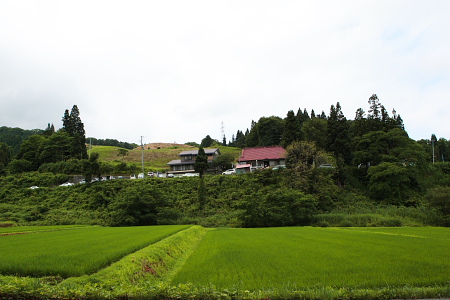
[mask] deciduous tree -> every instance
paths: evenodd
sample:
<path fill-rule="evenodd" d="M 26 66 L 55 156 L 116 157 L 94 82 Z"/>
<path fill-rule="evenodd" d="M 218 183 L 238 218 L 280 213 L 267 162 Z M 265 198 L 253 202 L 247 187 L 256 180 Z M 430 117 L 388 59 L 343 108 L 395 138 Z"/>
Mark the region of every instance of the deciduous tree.
<path fill-rule="evenodd" d="M 119 148 L 118 150 L 118 154 L 117 154 L 118 156 L 122 156 L 122 161 L 123 161 L 125 156 L 127 156 L 129 151 L 127 149 L 123 148 Z"/>
<path fill-rule="evenodd" d="M 205 138 L 203 138 L 200 145 L 205 148 L 210 147 L 214 141 L 208 134 Z"/>

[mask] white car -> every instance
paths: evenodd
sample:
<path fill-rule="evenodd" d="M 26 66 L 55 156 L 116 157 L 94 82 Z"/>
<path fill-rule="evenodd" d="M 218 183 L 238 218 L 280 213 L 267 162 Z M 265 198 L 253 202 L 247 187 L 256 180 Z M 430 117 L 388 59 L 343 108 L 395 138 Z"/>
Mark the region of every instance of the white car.
<path fill-rule="evenodd" d="M 72 186 L 73 184 L 74 183 L 67 182 L 60 185 L 61 186 Z"/>
<path fill-rule="evenodd" d="M 188 177 L 199 176 L 199 174 L 197 173 L 187 173 L 182 176 Z"/>
<path fill-rule="evenodd" d="M 30 189 L 38 189 L 40 187 L 36 186 L 31 186 Z"/>
<path fill-rule="evenodd" d="M 138 176 L 139 179 L 143 179 L 144 177 L 144 173 L 139 173 Z"/>
<path fill-rule="evenodd" d="M 130 179 L 136 179 L 136 176 L 134 175 L 130 175 Z"/>
<path fill-rule="evenodd" d="M 227 170 L 223 172 L 222 171 L 222 175 L 232 175 L 236 174 L 236 173 L 235 169 L 229 169 Z"/>

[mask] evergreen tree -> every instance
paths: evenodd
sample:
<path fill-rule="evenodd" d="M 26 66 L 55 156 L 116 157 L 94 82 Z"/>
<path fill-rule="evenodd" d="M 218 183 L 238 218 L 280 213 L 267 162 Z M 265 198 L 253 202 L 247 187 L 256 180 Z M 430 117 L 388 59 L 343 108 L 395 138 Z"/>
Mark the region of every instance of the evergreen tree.
<path fill-rule="evenodd" d="M 318 117 L 322 119 L 327 119 L 327 117 L 324 111 L 322 111 L 321 115 Z"/>
<path fill-rule="evenodd" d="M 302 112 L 301 108 L 299 108 L 296 115 L 298 119 L 300 128 L 303 124 L 303 123 L 309 119 L 309 115 L 306 110 L 306 107 Z"/>
<path fill-rule="evenodd" d="M 363 135 L 368 132 L 368 123 L 366 118 L 365 117 L 365 112 L 362 108 L 358 108 L 356 112 L 354 120 L 352 123 L 351 128 L 352 136 L 355 137 L 359 137 Z"/>
<path fill-rule="evenodd" d="M 369 103 L 368 117 L 367 118 L 368 128 L 370 128 L 370 131 L 375 131 L 382 130 L 383 128 L 382 115 L 383 110 L 384 112 L 384 108 L 381 104 L 376 94 L 373 94 L 369 99 L 368 103 Z"/>
<path fill-rule="evenodd" d="M 247 128 L 246 141 L 246 147 L 256 147 L 258 144 L 258 140 L 257 123 L 253 120 L 252 119 L 251 128 L 249 132 Z"/>
<path fill-rule="evenodd" d="M 246 137 L 242 131 L 238 130 L 236 134 L 235 145 L 235 146 L 240 148 L 244 148 L 246 144 Z"/>
<path fill-rule="evenodd" d="M 299 122 L 297 117 L 295 116 L 294 111 L 290 110 L 288 112 L 284 122 L 284 129 L 283 134 L 281 140 L 281 145 L 285 148 L 293 142 L 295 141 L 299 141 L 301 136 L 301 130 Z"/>
<path fill-rule="evenodd" d="M 349 131 L 349 124 L 343 113 L 339 102 L 338 101 L 335 108 L 333 104 L 330 109 L 330 115 L 328 119 L 327 136 L 326 150 L 334 154 L 338 161 L 338 163 L 341 158 L 347 164 L 351 162 L 351 151 Z"/>
<path fill-rule="evenodd" d="M 89 156 L 87 154 L 86 141 L 84 125 L 81 120 L 79 110 L 77 106 L 78 105 L 74 105 L 70 115 L 71 121 L 73 125 L 73 134 L 71 135 L 73 138 L 73 154 L 75 158 L 81 159 L 85 159 Z"/>
<path fill-rule="evenodd" d="M 203 177 L 204 172 L 208 169 L 208 158 L 202 146 L 200 146 L 195 160 L 194 167 L 195 172 L 199 173 L 200 177 Z"/>
<path fill-rule="evenodd" d="M 230 142 L 229 140 L 228 146 L 232 147 L 236 147 L 236 139 L 234 134 L 232 134 L 232 137 Z"/>
<path fill-rule="evenodd" d="M 54 125 L 52 123 L 51 126 L 49 122 L 48 125 L 44 132 L 43 131 L 43 135 L 47 136 L 51 136 L 55 131 Z"/>
<path fill-rule="evenodd" d="M 305 122 L 306 121 L 310 119 L 310 117 L 306 109 L 306 107 L 303 112 L 303 117 Z"/>
<path fill-rule="evenodd" d="M 61 128 L 72 136 L 74 131 L 72 120 L 70 116 L 69 110 L 67 109 L 66 109 L 63 116 L 62 120 L 63 124 L 63 128 Z"/>
<path fill-rule="evenodd" d="M 71 148 L 72 152 L 72 157 L 80 159 L 85 159 L 89 156 L 87 154 L 86 143 L 86 139 L 85 135 L 84 124 L 81 122 L 79 110 L 77 106 L 78 105 L 74 105 L 71 110 L 70 115 L 68 110 L 66 109 L 62 120 L 63 122 L 63 130 L 69 134 L 72 139 L 73 143 Z"/>

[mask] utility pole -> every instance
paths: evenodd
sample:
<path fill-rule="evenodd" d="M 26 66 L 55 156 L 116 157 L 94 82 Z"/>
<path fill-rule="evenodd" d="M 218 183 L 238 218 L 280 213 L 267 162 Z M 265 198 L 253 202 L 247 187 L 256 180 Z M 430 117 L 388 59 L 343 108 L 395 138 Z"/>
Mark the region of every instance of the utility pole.
<path fill-rule="evenodd" d="M 88 157 L 90 158 L 91 151 L 92 147 L 92 138 L 90 138 L 89 149 Z"/>
<path fill-rule="evenodd" d="M 141 140 L 142 154 L 142 172 L 144 175 L 145 177 L 144 170 L 144 149 L 143 140 L 143 136 L 141 136 Z"/>
<path fill-rule="evenodd" d="M 434 144 L 436 141 L 437 140 L 435 134 L 432 134 L 431 138 L 432 148 L 432 161 L 434 165 L 435 162 L 435 155 Z"/>

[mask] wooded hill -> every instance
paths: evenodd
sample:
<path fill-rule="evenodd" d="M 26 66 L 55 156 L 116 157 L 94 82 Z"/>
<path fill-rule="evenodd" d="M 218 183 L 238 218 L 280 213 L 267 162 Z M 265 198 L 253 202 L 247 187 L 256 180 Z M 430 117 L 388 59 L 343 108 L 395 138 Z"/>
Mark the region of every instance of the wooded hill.
<path fill-rule="evenodd" d="M 195 220 L 198 224 L 214 218 L 212 223 L 233 226 L 272 226 L 312 224 L 314 215 L 359 212 L 360 205 L 369 212 L 389 207 L 417 213 L 416 221 L 420 224 L 449 224 L 450 166 L 450 146 L 448 140 L 432 136 L 430 140 L 415 141 L 409 138 L 400 116 L 395 112 L 390 116 L 375 94 L 369 100 L 369 109 L 367 115 L 362 109 L 358 109 L 354 120 L 348 120 L 343 114 L 339 103 L 331 106 L 329 116 L 300 110 L 295 114 L 290 110 L 284 119 L 277 117 L 262 117 L 245 132 L 239 131 L 228 143 L 215 141 L 208 136 L 200 142 L 202 147 L 218 146 L 223 154 L 227 153 L 236 159 L 239 155 L 241 147 L 283 145 L 287 149 L 286 169 L 279 173 L 270 171 L 225 179 L 207 177 L 204 181 L 146 181 L 130 183 L 109 183 L 89 184 L 84 187 L 69 187 L 74 193 L 67 195 L 52 187 L 71 174 L 80 174 L 87 179 L 101 175 L 140 173 L 141 150 L 101 146 L 86 150 L 83 125 L 76 106 L 64 114 L 63 129 L 56 131 L 50 126 L 40 134 L 32 135 L 22 143 L 16 155 L 11 156 L 10 145 L 0 143 L 2 184 L 0 195 L 3 214 L 0 221 L 66 223 L 57 216 L 65 216 L 62 212 L 48 214 L 55 208 L 67 210 L 71 220 L 89 223 L 99 220 L 106 225 L 138 225 L 166 223 L 179 223 Z M 176 146 L 163 149 L 144 149 L 145 169 L 154 171 L 163 170 L 169 161 L 176 158 L 183 149 Z M 135 202 L 134 206 L 160 218 L 149 218 L 140 214 L 116 222 L 110 214 L 122 210 L 117 205 L 125 205 L 125 200 Z M 74 217 L 76 203 L 88 208 L 87 217 Z M 250 222 L 249 218 L 269 220 L 274 217 L 277 221 L 264 223 Z M 33 197 L 42 195 L 37 202 L 16 203 L 29 200 L 21 197 Z M 322 164 L 330 164 L 334 167 L 325 171 L 316 167 Z M 42 185 L 42 189 L 29 191 L 31 185 Z M 56 206 L 75 198 L 79 199 L 62 207 Z M 147 194 L 140 185 L 145 183 L 150 189 Z M 239 201 L 252 204 L 248 206 L 238 206 Z M 304 217 L 302 210 L 308 211 L 308 216 Z M 158 189 L 163 185 L 170 191 Z M 433 221 L 419 221 L 429 219 L 431 213 Z M 42 203 L 42 210 L 37 205 L 32 203 Z M 103 190 L 103 186 L 112 188 L 107 191 Z M 28 212 L 22 209 L 30 205 Z M 169 211 L 170 217 L 162 217 Z"/>

